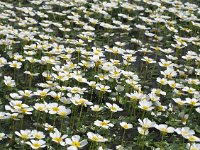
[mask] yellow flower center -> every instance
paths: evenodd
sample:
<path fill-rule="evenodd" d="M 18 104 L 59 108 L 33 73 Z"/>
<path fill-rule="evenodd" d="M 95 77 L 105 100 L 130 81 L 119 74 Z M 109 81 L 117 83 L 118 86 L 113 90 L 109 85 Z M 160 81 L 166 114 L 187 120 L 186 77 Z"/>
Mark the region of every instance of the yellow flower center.
<path fill-rule="evenodd" d="M 21 138 L 25 140 L 28 139 L 29 136 L 26 134 L 21 134 Z"/>
<path fill-rule="evenodd" d="M 191 141 L 195 141 L 197 139 L 193 136 L 190 136 L 189 139 Z"/>
<path fill-rule="evenodd" d="M 21 109 L 22 113 L 26 114 L 25 113 L 29 110 L 25 109 Z"/>
<path fill-rule="evenodd" d="M 30 95 L 30 93 L 25 93 L 24 95 L 27 97 L 31 96 Z"/>
<path fill-rule="evenodd" d="M 38 143 L 34 143 L 33 145 L 32 143 L 33 147 L 38 148 L 42 145 Z"/>
<path fill-rule="evenodd" d="M 37 134 L 35 136 L 36 139 L 41 139 L 41 135 Z"/>
<path fill-rule="evenodd" d="M 38 107 L 39 112 L 40 111 L 43 111 L 43 107 Z"/>
<path fill-rule="evenodd" d="M 80 145 L 81 145 L 79 141 L 73 141 L 72 144 L 72 146 L 80 147 Z"/>
<path fill-rule="evenodd" d="M 56 138 L 52 139 L 58 143 L 61 143 L 62 142 L 62 138 L 58 137 L 54 137 Z"/>
<path fill-rule="evenodd" d="M 114 107 L 109 108 L 112 110 L 110 111 L 116 111 L 118 110 Z"/>
<path fill-rule="evenodd" d="M 185 131 L 184 132 L 183 130 L 182 135 L 187 135 L 189 133 Z"/>
<path fill-rule="evenodd" d="M 80 104 L 84 105 L 85 103 L 85 99 L 80 99 L 79 102 Z"/>
<path fill-rule="evenodd" d="M 128 124 L 127 124 L 123 125 L 124 130 L 125 129 L 128 129 L 128 127 L 129 129 Z"/>
<path fill-rule="evenodd" d="M 109 123 L 106 122 L 102 122 L 100 124 L 103 126 L 105 126 Z"/>
<path fill-rule="evenodd" d="M 143 106 L 144 111 L 145 110 L 148 110 L 150 108 L 147 106 Z"/>
<path fill-rule="evenodd" d="M 21 107 L 23 106 L 21 105 L 23 104 L 19 103 L 17 104 L 16 105 L 16 106 Z"/>
<path fill-rule="evenodd" d="M 59 111 L 59 108 L 57 107 L 55 107 L 51 109 L 54 111 L 57 112 Z"/>
<path fill-rule="evenodd" d="M 194 106 L 196 103 L 195 101 L 191 101 L 191 103 L 190 104 Z"/>
<path fill-rule="evenodd" d="M 195 147 L 191 147 L 190 150 L 199 150 Z"/>
<path fill-rule="evenodd" d="M 92 138 L 93 141 L 97 141 L 101 139 L 96 136 L 95 136 L 93 137 Z"/>
<path fill-rule="evenodd" d="M 41 97 L 45 97 L 47 93 L 43 91 L 40 93 Z"/>

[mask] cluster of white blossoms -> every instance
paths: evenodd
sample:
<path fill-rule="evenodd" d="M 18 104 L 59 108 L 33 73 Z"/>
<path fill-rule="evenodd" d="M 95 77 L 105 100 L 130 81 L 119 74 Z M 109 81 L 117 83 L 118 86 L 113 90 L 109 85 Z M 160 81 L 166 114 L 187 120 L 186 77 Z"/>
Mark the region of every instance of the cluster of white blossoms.
<path fill-rule="evenodd" d="M 196 0 L 152 0 L 41 0 L 0 1 L 0 115 L 0 149 L 43 149 L 60 150 L 64 149 L 71 150 L 83 149 L 90 150 L 104 150 L 115 149 L 119 150 L 140 149 L 177 149 L 200 150 L 200 126 L 199 122 L 200 116 L 200 3 Z"/>

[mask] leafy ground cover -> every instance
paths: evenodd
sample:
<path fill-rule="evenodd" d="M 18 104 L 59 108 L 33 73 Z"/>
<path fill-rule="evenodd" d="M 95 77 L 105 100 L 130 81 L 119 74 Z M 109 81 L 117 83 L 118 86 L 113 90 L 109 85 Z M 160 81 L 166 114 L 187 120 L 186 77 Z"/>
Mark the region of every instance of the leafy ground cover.
<path fill-rule="evenodd" d="M 0 73 L 1 77 L 0 84 L 0 149 L 16 150 L 21 149 L 75 150 L 79 149 L 92 150 L 107 150 L 111 149 L 122 150 L 175 150 L 200 150 L 200 143 L 200 77 L 200 9 L 198 1 L 164 0 L 70 0 L 37 0 L 5 1 L 1 0 L 0 5 Z"/>

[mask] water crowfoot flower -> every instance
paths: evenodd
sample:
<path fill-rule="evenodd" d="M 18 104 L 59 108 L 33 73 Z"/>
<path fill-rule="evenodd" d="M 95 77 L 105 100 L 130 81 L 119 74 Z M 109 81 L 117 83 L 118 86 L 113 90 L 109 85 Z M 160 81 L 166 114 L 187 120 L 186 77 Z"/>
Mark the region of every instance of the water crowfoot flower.
<path fill-rule="evenodd" d="M 15 130 L 15 134 L 21 138 L 21 139 L 25 141 L 31 138 L 31 131 L 29 130 L 20 130 L 20 132 L 16 131 Z"/>
<path fill-rule="evenodd" d="M 187 143 L 186 149 L 187 148 L 189 150 L 199 150 L 200 148 L 200 144 L 194 143 Z"/>
<path fill-rule="evenodd" d="M 72 139 L 68 138 L 66 138 L 65 141 L 66 144 L 69 145 L 71 145 L 66 149 L 69 150 L 78 150 L 78 149 L 83 147 L 88 144 L 87 140 L 84 140 L 80 141 L 80 136 L 78 135 L 74 135 L 70 138 Z"/>
<path fill-rule="evenodd" d="M 144 120 L 138 119 L 139 123 L 141 126 L 142 127 L 138 127 L 138 132 L 143 135 L 147 135 L 149 132 L 148 128 L 149 130 L 149 128 L 153 128 L 155 124 L 156 123 L 151 121 L 147 118 L 142 119 Z"/>
<path fill-rule="evenodd" d="M 90 132 L 88 132 L 87 135 L 89 139 L 95 142 L 105 142 L 109 140 L 107 139 L 102 136 L 101 135 Z"/>
<path fill-rule="evenodd" d="M 61 135 L 61 133 L 56 129 L 55 128 L 54 133 L 50 133 L 50 137 L 53 139 L 51 140 L 58 144 L 62 146 L 65 146 L 66 144 L 64 141 L 64 139 L 68 136 L 64 134 L 65 135 Z"/>
<path fill-rule="evenodd" d="M 143 100 L 139 102 L 139 106 L 138 107 L 146 111 L 150 111 L 154 109 L 154 107 L 152 107 L 153 103 L 151 101 Z"/>
<path fill-rule="evenodd" d="M 165 124 L 158 124 L 160 125 L 155 124 L 154 127 L 160 131 L 161 133 L 165 135 L 165 134 L 169 133 L 173 133 L 175 129 L 173 127 L 169 127 Z"/>
<path fill-rule="evenodd" d="M 106 109 L 107 107 L 110 111 L 110 119 L 112 119 L 113 112 L 114 113 L 119 111 L 123 111 L 122 107 L 121 109 L 117 104 L 114 104 L 106 103 Z"/>
<path fill-rule="evenodd" d="M 120 122 L 120 125 L 124 130 L 122 137 L 122 141 L 121 142 L 123 146 L 125 135 L 126 130 L 129 129 L 133 128 L 133 125 L 125 122 Z"/>
<path fill-rule="evenodd" d="M 12 80 L 12 77 L 8 76 L 4 76 L 4 82 L 6 86 L 11 87 L 15 87 L 16 85 L 15 80 Z"/>
<path fill-rule="evenodd" d="M 101 121 L 97 120 L 94 122 L 94 126 L 95 125 L 99 127 L 101 127 L 105 129 L 110 129 L 108 128 L 115 126 L 111 123 L 110 122 L 109 120 L 105 120 Z"/>
<path fill-rule="evenodd" d="M 200 74 L 200 4 L 195 0 L 105 0 L 101 1 L 95 0 L 28 0 L 17 3 L 9 3 L 5 0 L 0 2 L 0 74 L 1 78 L 0 85 L 0 126 L 3 131 L 0 135 L 1 144 L 0 149 L 73 149 L 104 150 L 117 149 L 121 150 L 136 149 L 174 149 L 172 148 L 193 150 L 199 149 L 200 92 L 199 90 L 200 82 L 199 78 Z"/>
<path fill-rule="evenodd" d="M 124 122 L 120 122 L 120 126 L 126 130 L 129 129 L 133 128 L 133 125 L 129 123 Z"/>
<path fill-rule="evenodd" d="M 38 149 L 46 147 L 46 142 L 43 140 L 30 140 L 30 142 L 26 142 L 26 144 L 30 145 L 32 149 Z"/>

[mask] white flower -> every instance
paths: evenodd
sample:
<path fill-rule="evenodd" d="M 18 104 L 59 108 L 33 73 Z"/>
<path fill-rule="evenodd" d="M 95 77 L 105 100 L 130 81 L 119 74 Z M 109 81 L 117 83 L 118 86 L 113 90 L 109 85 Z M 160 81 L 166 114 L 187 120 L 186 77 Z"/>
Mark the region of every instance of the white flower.
<path fill-rule="evenodd" d="M 49 112 L 49 114 L 58 114 L 62 116 L 63 114 L 63 116 L 67 115 L 71 113 L 71 110 L 70 109 L 66 109 L 65 106 L 60 105 L 59 107 L 58 103 L 50 103 L 47 105 Z"/>
<path fill-rule="evenodd" d="M 61 135 L 61 133 L 57 130 L 55 128 L 55 132 L 54 133 L 50 133 L 50 137 L 52 138 L 52 142 L 53 141 L 61 145 L 61 146 L 65 146 L 66 144 L 63 140 L 68 136 L 66 135 Z"/>
<path fill-rule="evenodd" d="M 11 65 L 8 65 L 13 68 L 19 69 L 20 67 L 21 69 L 22 63 L 20 62 L 15 61 L 7 63 Z"/>
<path fill-rule="evenodd" d="M 15 81 L 16 80 L 12 80 L 12 77 L 8 76 L 4 76 L 4 81 L 5 85 L 9 86 L 10 87 L 15 87 L 16 86 Z"/>
<path fill-rule="evenodd" d="M 58 112 L 57 114 L 63 117 L 65 117 L 71 113 L 71 109 L 67 108 L 66 108 L 63 106 Z"/>
<path fill-rule="evenodd" d="M 15 134 L 19 136 L 22 140 L 27 140 L 31 138 L 31 131 L 29 130 L 20 130 L 20 132 L 16 131 L 15 130 Z"/>
<path fill-rule="evenodd" d="M 169 127 L 165 124 L 161 124 L 159 125 L 155 124 L 154 127 L 159 130 L 163 133 L 173 133 L 175 129 L 173 127 Z"/>
<path fill-rule="evenodd" d="M 31 134 L 32 138 L 34 138 L 38 140 L 40 140 L 44 138 L 45 138 L 45 134 L 43 132 L 35 130 L 32 130 Z"/>
<path fill-rule="evenodd" d="M 173 77 L 176 77 L 177 76 L 177 72 L 172 68 L 168 68 L 164 71 L 161 71 L 161 74 L 164 75 L 165 78 L 170 79 Z"/>
<path fill-rule="evenodd" d="M 194 130 L 192 130 L 188 127 L 184 127 L 180 128 L 175 129 L 175 132 L 177 132 L 177 134 L 180 134 L 184 137 L 191 135 L 194 135 L 195 134 Z"/>
<path fill-rule="evenodd" d="M 37 110 L 43 112 L 48 112 L 47 105 L 47 103 L 35 103 L 35 105 L 33 107 Z"/>
<path fill-rule="evenodd" d="M 0 112 L 0 120 L 5 119 L 9 118 L 8 117 L 8 115 L 7 117 L 5 112 Z"/>
<path fill-rule="evenodd" d="M 133 125 L 129 123 L 125 122 L 120 122 L 120 126 L 124 128 L 125 129 L 129 129 L 133 128 Z"/>
<path fill-rule="evenodd" d="M 10 97 L 13 99 L 20 99 L 24 96 L 21 96 L 17 93 L 10 93 Z"/>
<path fill-rule="evenodd" d="M 137 129 L 140 134 L 144 135 L 148 135 L 149 134 L 149 130 L 146 128 L 138 127 Z"/>
<path fill-rule="evenodd" d="M 167 83 L 167 79 L 165 78 L 161 78 L 159 77 L 155 80 L 162 85 L 166 85 Z"/>
<path fill-rule="evenodd" d="M 93 105 L 95 106 L 90 106 L 91 110 L 97 112 L 98 112 L 100 111 L 104 108 L 99 106 L 100 105 Z"/>
<path fill-rule="evenodd" d="M 188 119 L 189 115 L 184 113 L 185 112 L 181 112 L 180 114 L 179 112 L 179 116 L 180 118 L 182 123 L 185 125 Z"/>
<path fill-rule="evenodd" d="M 111 92 L 111 90 L 108 90 L 111 88 L 109 86 L 105 86 L 100 84 L 97 84 L 96 89 L 102 92 Z"/>
<path fill-rule="evenodd" d="M 127 96 L 132 100 L 130 101 L 134 101 L 133 102 L 138 100 L 142 98 L 143 94 L 138 92 L 136 92 L 132 93 L 128 94 L 130 93 L 126 93 L 126 97 Z"/>
<path fill-rule="evenodd" d="M 116 150 L 128 150 L 126 149 L 121 145 L 117 145 L 116 148 Z"/>
<path fill-rule="evenodd" d="M 156 123 L 151 121 L 147 118 L 142 119 L 144 120 L 138 119 L 139 123 L 142 127 L 146 129 L 154 127 L 155 124 Z"/>
<path fill-rule="evenodd" d="M 157 95 L 166 95 L 166 92 L 161 90 L 162 89 L 157 89 L 153 88 L 152 91 L 152 93 L 155 93 Z"/>
<path fill-rule="evenodd" d="M 86 88 L 72 87 L 67 87 L 67 90 L 74 94 L 84 94 L 85 91 L 86 93 Z"/>
<path fill-rule="evenodd" d="M 47 123 L 43 124 L 43 126 L 44 126 L 46 131 L 54 132 L 53 131 L 57 129 L 55 128 L 51 125 L 50 125 Z"/>
<path fill-rule="evenodd" d="M 200 138 L 197 137 L 193 135 L 186 135 L 188 136 L 185 136 L 183 137 L 187 139 L 191 142 L 200 142 Z"/>
<path fill-rule="evenodd" d="M 19 108 L 18 112 L 24 114 L 30 114 L 28 115 L 32 114 L 33 108 L 29 107 L 25 107 L 20 109 Z"/>
<path fill-rule="evenodd" d="M 198 99 L 192 98 L 186 98 L 186 101 L 185 102 L 193 106 L 200 106 L 200 103 Z"/>
<path fill-rule="evenodd" d="M 106 103 L 107 108 L 110 109 L 111 112 L 123 111 L 122 107 L 121 109 L 117 104 L 114 104 Z"/>
<path fill-rule="evenodd" d="M 32 149 L 36 149 L 43 148 L 46 146 L 46 142 L 43 140 L 29 140 L 32 142 L 26 142 L 26 144 L 30 145 Z"/>
<path fill-rule="evenodd" d="M 172 98 L 174 101 L 175 102 L 179 105 L 181 106 L 185 104 L 186 102 L 182 100 L 179 98 Z"/>
<path fill-rule="evenodd" d="M 87 105 L 91 105 L 94 103 L 87 101 L 89 100 L 87 100 L 83 98 L 78 94 L 74 94 L 76 95 L 74 97 L 70 97 L 72 98 L 70 99 L 73 104 L 76 105 L 81 105 L 86 107 Z"/>
<path fill-rule="evenodd" d="M 152 59 L 145 56 L 140 60 L 144 61 L 149 64 L 151 63 L 155 63 L 157 62 Z"/>
<path fill-rule="evenodd" d="M 38 90 L 35 92 L 34 93 L 35 95 L 40 96 L 43 98 L 47 96 L 50 89 L 44 89 L 42 90 Z"/>
<path fill-rule="evenodd" d="M 78 148 L 81 148 L 85 146 L 85 144 L 86 146 L 88 142 L 86 141 L 88 140 L 84 140 L 80 141 L 80 136 L 78 135 L 73 135 L 70 140 L 70 138 L 66 138 L 65 141 L 66 144 L 71 146 L 66 149 L 69 150 L 78 150 Z"/>
<path fill-rule="evenodd" d="M 3 57 L 0 57 L 0 67 L 3 67 L 6 63 L 7 65 L 7 60 Z"/>
<path fill-rule="evenodd" d="M 97 120 L 94 122 L 94 126 L 95 125 L 99 127 L 106 128 L 104 129 L 109 129 L 109 127 L 113 127 L 114 125 L 112 123 L 111 124 L 109 120 L 105 120 L 101 121 Z"/>
<path fill-rule="evenodd" d="M 25 91 L 20 90 L 20 91 L 17 92 L 22 96 L 27 97 L 32 97 L 34 95 L 30 94 L 33 92 L 30 90 L 23 90 Z"/>
<path fill-rule="evenodd" d="M 150 111 L 155 108 L 153 107 L 152 106 L 152 102 L 151 101 L 143 100 L 139 102 L 139 106 L 138 107 L 146 111 Z"/>
<path fill-rule="evenodd" d="M 159 65 L 162 67 L 167 67 L 165 68 L 169 67 L 172 67 L 173 65 L 171 61 L 167 61 L 164 59 L 160 59 Z"/>
<path fill-rule="evenodd" d="M 173 80 L 169 80 L 168 82 L 167 80 L 168 85 L 172 88 L 181 88 L 183 86 L 181 84 L 177 83 Z"/>
<path fill-rule="evenodd" d="M 102 136 L 101 135 L 90 132 L 88 132 L 87 135 L 90 140 L 97 142 L 105 142 L 109 140 L 107 139 Z"/>
<path fill-rule="evenodd" d="M 194 143 L 187 143 L 187 149 L 190 150 L 200 150 L 200 144 Z"/>
<path fill-rule="evenodd" d="M 154 102 L 158 102 L 160 99 L 161 98 L 154 93 L 151 93 L 149 94 L 148 95 L 152 102 L 153 101 Z"/>

